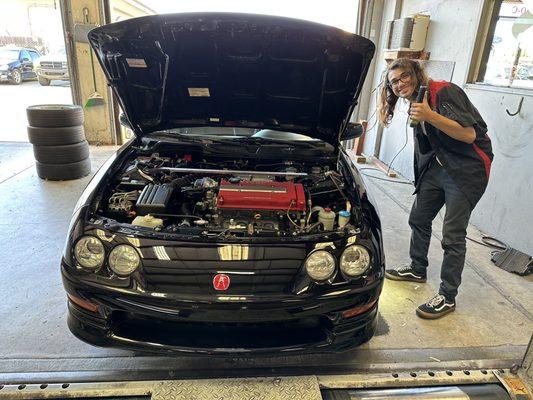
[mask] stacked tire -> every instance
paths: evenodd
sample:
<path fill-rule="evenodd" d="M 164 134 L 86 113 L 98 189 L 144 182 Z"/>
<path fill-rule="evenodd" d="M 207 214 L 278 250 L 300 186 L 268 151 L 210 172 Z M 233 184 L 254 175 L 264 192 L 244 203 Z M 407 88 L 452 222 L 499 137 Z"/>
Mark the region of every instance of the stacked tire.
<path fill-rule="evenodd" d="M 28 129 L 29 142 L 33 144 L 33 149 L 38 176 L 43 179 L 52 180 L 64 180 L 77 179 L 87 175 L 91 172 L 91 165 L 89 155 L 89 146 L 85 138 L 83 126 L 83 109 L 76 105 L 35 105 L 27 107 Z"/>

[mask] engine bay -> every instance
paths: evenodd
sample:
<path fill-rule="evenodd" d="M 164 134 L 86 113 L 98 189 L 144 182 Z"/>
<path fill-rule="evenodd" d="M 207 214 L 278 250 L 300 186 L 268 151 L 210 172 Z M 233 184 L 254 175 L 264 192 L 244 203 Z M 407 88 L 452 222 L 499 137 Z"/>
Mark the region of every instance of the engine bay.
<path fill-rule="evenodd" d="M 341 230 L 349 226 L 351 221 L 351 205 L 345 192 L 346 184 L 342 175 L 337 172 L 335 163 L 323 164 L 305 161 L 256 160 L 250 159 L 224 160 L 213 161 L 197 155 L 155 152 L 147 155 L 134 155 L 128 158 L 111 180 L 100 198 L 97 212 L 103 217 L 121 223 L 158 231 L 196 234 L 205 233 L 227 236 L 292 236 Z"/>

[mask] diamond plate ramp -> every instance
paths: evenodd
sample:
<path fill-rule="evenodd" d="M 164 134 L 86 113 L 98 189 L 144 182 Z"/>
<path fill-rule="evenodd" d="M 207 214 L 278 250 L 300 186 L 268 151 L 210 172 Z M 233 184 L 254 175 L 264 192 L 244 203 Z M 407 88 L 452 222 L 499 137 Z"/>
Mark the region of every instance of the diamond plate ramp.
<path fill-rule="evenodd" d="M 152 392 L 152 400 L 305 400 L 322 400 L 321 394 L 317 378 L 312 376 L 303 376 L 299 377 L 263 378 L 229 379 L 172 381 L 157 383 Z"/>

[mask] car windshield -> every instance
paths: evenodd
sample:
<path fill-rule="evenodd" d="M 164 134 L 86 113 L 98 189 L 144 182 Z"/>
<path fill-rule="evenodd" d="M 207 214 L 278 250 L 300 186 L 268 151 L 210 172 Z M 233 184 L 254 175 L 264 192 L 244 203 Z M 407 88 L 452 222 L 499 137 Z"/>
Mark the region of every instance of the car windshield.
<path fill-rule="evenodd" d="M 281 140 L 294 141 L 317 141 L 317 139 L 301 134 L 289 132 L 266 129 L 241 128 L 237 127 L 188 127 L 186 128 L 179 128 L 161 131 L 153 133 L 156 135 L 159 133 L 184 135 L 191 136 L 213 136 L 227 138 L 229 139 L 233 137 L 238 138 L 255 138 L 272 139 L 277 141 Z"/>
<path fill-rule="evenodd" d="M 8 50 L 2 49 L 4 50 L 0 50 L 0 58 L 5 59 L 17 59 L 19 55 L 19 50 Z"/>

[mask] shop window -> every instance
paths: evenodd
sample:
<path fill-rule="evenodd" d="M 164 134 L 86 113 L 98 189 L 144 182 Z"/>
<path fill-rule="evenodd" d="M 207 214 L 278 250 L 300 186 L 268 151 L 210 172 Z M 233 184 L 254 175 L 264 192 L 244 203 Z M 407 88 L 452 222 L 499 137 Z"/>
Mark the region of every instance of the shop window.
<path fill-rule="evenodd" d="M 488 32 L 488 37 L 479 72 L 477 82 L 497 86 L 533 89 L 533 0 L 496 0 Z"/>

